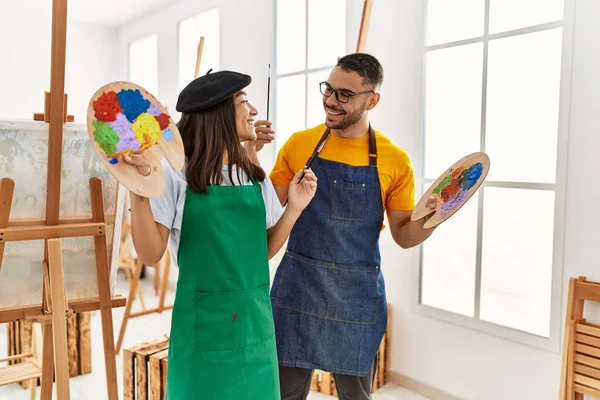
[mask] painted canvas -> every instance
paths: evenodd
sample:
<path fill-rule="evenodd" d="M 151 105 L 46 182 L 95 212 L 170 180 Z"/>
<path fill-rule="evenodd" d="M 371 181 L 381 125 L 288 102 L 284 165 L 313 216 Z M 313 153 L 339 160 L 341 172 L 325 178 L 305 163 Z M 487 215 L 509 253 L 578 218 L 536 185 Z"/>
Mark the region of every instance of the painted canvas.
<path fill-rule="evenodd" d="M 411 218 L 414 222 L 434 212 L 426 206 L 428 200 L 431 196 L 436 200 L 434 214 L 425 224 L 425 228 L 435 227 L 446 220 L 461 208 L 476 191 L 486 178 L 490 165 L 489 157 L 484 152 L 476 152 L 465 157 L 457 162 L 449 168 L 432 184 L 427 192 L 423 195 L 413 211 Z"/>
<path fill-rule="evenodd" d="M 85 125 L 64 124 L 60 210 L 60 218 L 79 217 L 91 217 L 91 205 L 89 191 L 89 178 L 96 177 L 102 179 L 105 211 L 107 222 L 107 243 L 110 266 L 111 293 L 115 287 L 118 249 L 125 191 L 103 166 L 92 147 Z M 0 178 L 12 178 L 15 184 L 10 221 L 29 219 L 44 219 L 45 215 L 48 144 L 48 124 L 42 122 L 16 121 L 0 121 Z M 40 304 L 42 293 L 42 275 L 41 264 L 44 253 L 44 240 L 6 243 L 0 278 L 0 308 Z M 68 300 L 83 299 L 97 296 L 96 267 L 93 237 L 62 238 L 64 271 Z"/>

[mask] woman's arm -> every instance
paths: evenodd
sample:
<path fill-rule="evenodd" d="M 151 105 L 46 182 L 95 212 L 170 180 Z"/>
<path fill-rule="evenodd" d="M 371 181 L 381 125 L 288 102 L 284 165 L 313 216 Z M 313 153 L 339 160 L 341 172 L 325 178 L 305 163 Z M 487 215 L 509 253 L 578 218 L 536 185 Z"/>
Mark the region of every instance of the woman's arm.
<path fill-rule="evenodd" d="M 138 195 L 130 191 L 131 223 L 131 232 L 134 246 L 140 260 L 147 265 L 154 265 L 158 263 L 164 254 L 167 246 L 170 229 L 160 224 L 156 223 L 151 208 L 149 199 Z M 135 155 L 133 156 L 126 155 L 123 159 L 125 162 L 135 166 L 140 174 L 145 175 L 150 174 L 150 167 L 142 156 Z"/>
<path fill-rule="evenodd" d="M 287 239 L 295 223 L 303 211 L 313 198 L 317 187 L 317 178 L 309 168 L 298 172 L 294 177 L 290 185 L 288 192 L 289 202 L 282 215 L 275 225 L 267 230 L 268 254 L 269 260 L 277 254 Z M 305 177 L 299 182 L 303 172 Z"/>
<path fill-rule="evenodd" d="M 147 265 L 155 265 L 160 261 L 166 249 L 170 232 L 168 228 L 160 224 L 155 222 L 150 205 L 149 200 L 134 193 L 130 192 L 131 214 L 131 231 L 134 246 L 140 260 Z"/>
<path fill-rule="evenodd" d="M 286 208 L 280 218 L 274 226 L 267 230 L 268 254 L 268 258 L 270 259 L 276 255 L 284 244 L 290 234 L 291 230 L 301 213 L 297 211 Z"/>

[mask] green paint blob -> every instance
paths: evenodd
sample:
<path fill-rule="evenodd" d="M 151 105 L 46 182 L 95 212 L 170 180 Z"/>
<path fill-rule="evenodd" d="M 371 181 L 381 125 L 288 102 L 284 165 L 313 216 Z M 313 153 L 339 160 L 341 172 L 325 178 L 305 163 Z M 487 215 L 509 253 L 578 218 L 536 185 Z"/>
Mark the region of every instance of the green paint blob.
<path fill-rule="evenodd" d="M 433 191 L 434 194 L 438 194 L 442 192 L 447 186 L 449 186 L 452 181 L 452 175 L 447 175 Z"/>
<path fill-rule="evenodd" d="M 95 128 L 94 132 L 94 136 L 97 142 L 109 157 L 117 152 L 116 145 L 119 141 L 118 135 L 110 126 L 110 125 L 104 122 L 96 120 L 93 124 Z"/>

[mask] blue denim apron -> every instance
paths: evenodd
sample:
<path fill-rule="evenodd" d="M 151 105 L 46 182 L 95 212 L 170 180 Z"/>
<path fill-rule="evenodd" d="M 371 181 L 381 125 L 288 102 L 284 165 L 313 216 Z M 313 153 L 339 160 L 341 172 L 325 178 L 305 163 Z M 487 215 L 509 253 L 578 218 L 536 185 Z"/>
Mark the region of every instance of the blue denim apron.
<path fill-rule="evenodd" d="M 285 255 L 275 275 L 271 292 L 279 364 L 282 366 L 322 370 L 345 375 L 366 376 L 376 357 L 376 353 L 387 325 L 387 311 L 384 280 L 380 266 L 379 238 L 383 220 L 383 208 L 377 164 L 377 151 L 374 131 L 369 127 L 369 166 L 356 166 L 322 159 L 316 156 L 329 134 L 328 128 L 315 149 L 311 167 L 318 178 L 318 188 L 315 196 L 297 221 L 290 235 Z"/>

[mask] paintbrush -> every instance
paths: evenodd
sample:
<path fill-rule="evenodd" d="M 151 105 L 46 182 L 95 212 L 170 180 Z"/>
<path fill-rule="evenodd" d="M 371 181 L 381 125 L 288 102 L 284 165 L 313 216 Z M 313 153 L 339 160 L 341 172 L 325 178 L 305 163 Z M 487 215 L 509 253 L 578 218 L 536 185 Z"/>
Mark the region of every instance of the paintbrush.
<path fill-rule="evenodd" d="M 267 100 L 266 117 L 267 121 L 269 120 L 270 100 L 270 94 L 271 74 L 271 65 L 269 62 L 268 67 L 268 76 L 267 95 Z"/>
<path fill-rule="evenodd" d="M 321 143 L 308 160 L 304 169 L 309 169 L 314 159 L 316 158 L 323 148 L 329 136 L 329 133 L 323 140 Z M 303 172 L 298 182 L 298 183 L 302 182 L 303 179 L 305 175 L 305 173 Z M 283 205 L 284 207 L 288 204 L 288 200 L 287 199 Z"/>

